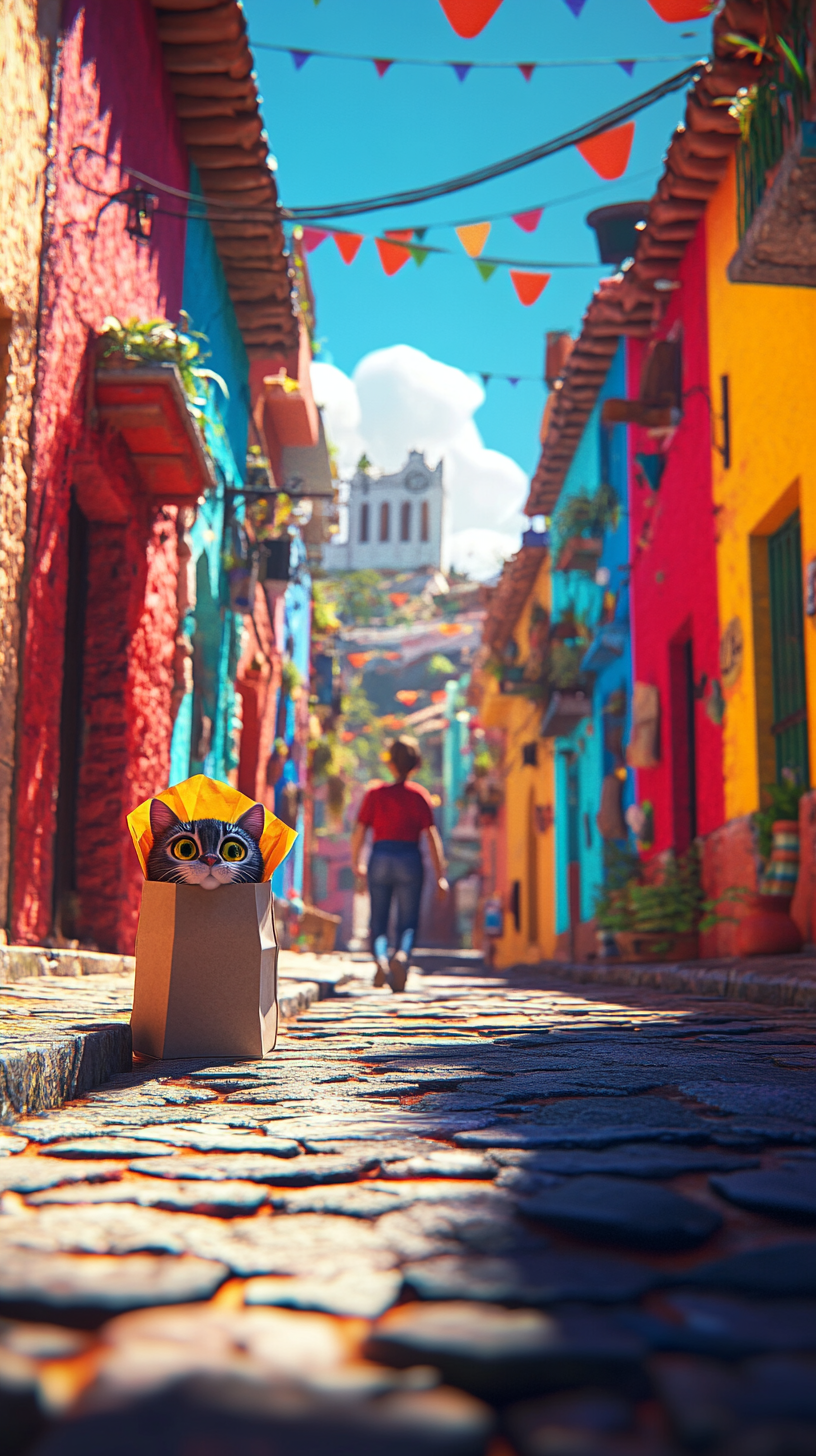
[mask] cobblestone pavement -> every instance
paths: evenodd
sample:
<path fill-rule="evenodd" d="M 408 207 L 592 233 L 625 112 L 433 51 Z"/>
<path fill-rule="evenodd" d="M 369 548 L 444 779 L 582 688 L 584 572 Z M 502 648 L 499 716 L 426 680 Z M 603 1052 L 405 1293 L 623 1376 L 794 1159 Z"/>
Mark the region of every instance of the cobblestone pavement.
<path fill-rule="evenodd" d="M 3 1453 L 151 1456 L 353 1456 L 480 1456 L 645 1456 L 722 1451 L 728 1456 L 807 1456 L 816 1423 L 816 1017 L 805 1012 L 702 1000 L 637 988 L 610 990 L 447 971 L 412 976 L 402 998 L 354 980 L 283 1027 L 277 1052 L 263 1064 L 159 1063 L 120 1074 L 60 1109 L 13 1120 L 0 1129 L 0 1423 Z"/>

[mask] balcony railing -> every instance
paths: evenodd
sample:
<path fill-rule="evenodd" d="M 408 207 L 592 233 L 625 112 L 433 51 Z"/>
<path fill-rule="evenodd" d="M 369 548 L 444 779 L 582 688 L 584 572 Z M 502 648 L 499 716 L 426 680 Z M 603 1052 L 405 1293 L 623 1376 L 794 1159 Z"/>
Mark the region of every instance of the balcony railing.
<path fill-rule="evenodd" d="M 808 65 L 810 40 L 807 21 L 809 8 L 804 0 L 795 0 L 790 17 L 790 28 L 783 39 L 797 61 L 795 66 L 787 54 L 780 54 L 771 70 L 766 70 L 762 83 L 735 98 L 735 108 L 741 117 L 743 136 L 736 154 L 738 230 L 740 242 L 748 230 L 785 151 L 797 136 L 810 95 Z"/>

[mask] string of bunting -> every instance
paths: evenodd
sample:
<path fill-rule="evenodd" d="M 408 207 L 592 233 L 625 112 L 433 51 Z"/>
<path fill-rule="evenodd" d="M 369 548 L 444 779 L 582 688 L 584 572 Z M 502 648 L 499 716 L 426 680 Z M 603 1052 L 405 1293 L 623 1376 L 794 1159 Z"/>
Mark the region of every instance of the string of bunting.
<path fill-rule="evenodd" d="M 631 78 L 637 64 L 671 63 L 695 60 L 695 55 L 660 54 L 631 57 L 608 57 L 540 60 L 531 62 L 487 61 L 460 62 L 445 60 L 398 57 L 388 58 L 362 54 L 297 48 L 271 43 L 253 41 L 253 49 L 289 55 L 298 72 L 312 59 L 363 63 L 372 65 L 381 79 L 395 66 L 451 69 L 459 81 L 463 82 L 472 70 L 517 70 L 527 82 L 531 81 L 536 71 L 544 69 L 565 69 L 618 66 Z"/>
<path fill-rule="evenodd" d="M 503 0 L 440 0 L 441 7 L 454 32 L 462 38 L 469 39 L 480 34 L 501 6 Z M 710 16 L 717 0 L 648 0 L 650 7 L 662 20 L 672 23 L 696 21 Z M 567 7 L 575 18 L 579 18 L 587 0 L 564 0 Z M 316 6 L 321 0 L 314 0 Z"/>

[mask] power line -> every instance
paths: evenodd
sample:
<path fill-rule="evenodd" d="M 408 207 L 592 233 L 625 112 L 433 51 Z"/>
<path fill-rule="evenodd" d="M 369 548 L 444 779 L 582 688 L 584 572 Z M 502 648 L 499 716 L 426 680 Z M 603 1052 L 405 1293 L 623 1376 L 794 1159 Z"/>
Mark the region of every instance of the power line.
<path fill-rule="evenodd" d="M 525 152 L 449 180 L 421 188 L 350 202 L 281 209 L 281 214 L 294 221 L 323 221 L 425 201 L 478 185 L 517 170 L 620 125 L 634 115 L 688 84 L 706 61 L 701 61 L 589 122 Z"/>

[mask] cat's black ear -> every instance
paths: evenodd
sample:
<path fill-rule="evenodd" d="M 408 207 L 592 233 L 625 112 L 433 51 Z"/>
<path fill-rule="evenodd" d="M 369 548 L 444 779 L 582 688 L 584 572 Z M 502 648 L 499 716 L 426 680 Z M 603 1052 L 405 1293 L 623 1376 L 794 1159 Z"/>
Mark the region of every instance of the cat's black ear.
<path fill-rule="evenodd" d="M 170 807 L 158 798 L 153 798 L 150 805 L 150 826 L 154 837 L 171 828 L 178 826 L 181 822 Z"/>
<path fill-rule="evenodd" d="M 254 839 L 259 842 L 264 829 L 265 819 L 265 811 L 263 805 L 259 803 L 255 803 L 236 821 L 239 826 Z"/>

